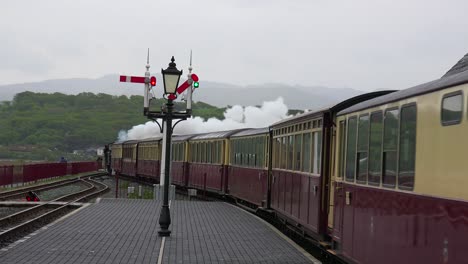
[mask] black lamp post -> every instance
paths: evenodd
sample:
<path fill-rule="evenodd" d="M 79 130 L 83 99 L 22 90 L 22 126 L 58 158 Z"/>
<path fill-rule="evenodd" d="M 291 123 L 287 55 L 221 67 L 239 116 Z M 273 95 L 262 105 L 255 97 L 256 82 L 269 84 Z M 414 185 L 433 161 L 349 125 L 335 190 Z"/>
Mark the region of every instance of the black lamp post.
<path fill-rule="evenodd" d="M 144 94 L 144 115 L 155 122 L 159 127 L 161 132 L 164 132 L 165 150 L 164 173 L 163 204 L 161 209 L 159 221 L 160 229 L 158 232 L 160 236 L 170 236 L 171 231 L 169 229 L 171 221 L 169 206 L 170 165 L 171 163 L 171 139 L 173 127 L 172 122 L 173 119 L 180 119 L 174 125 L 181 121 L 191 117 L 192 90 L 192 80 L 198 81 L 198 76 L 191 73 L 192 69 L 192 55 L 190 55 L 190 63 L 188 79 L 186 83 L 178 87 L 179 80 L 183 70 L 179 71 L 176 67 L 175 61 L 173 55 L 168 68 L 161 70 L 163 78 L 165 98 L 167 99 L 166 107 L 161 109 L 161 111 L 150 111 L 150 90 L 156 83 L 156 79 L 153 77 L 150 78 L 149 66 L 149 48 L 145 75 L 144 80 L 145 85 Z M 183 90 L 189 88 L 188 93 L 188 97 L 186 110 L 182 112 L 173 112 L 173 102 L 177 97 L 177 90 L 179 87 L 183 93 Z M 120 82 L 133 82 L 141 83 L 140 77 L 124 76 L 120 76 Z M 165 130 L 159 124 L 158 119 L 162 119 L 166 123 Z"/>
<path fill-rule="evenodd" d="M 159 219 L 160 229 L 157 233 L 161 236 L 170 236 L 171 231 L 169 229 L 171 222 L 170 211 L 168 202 L 170 179 L 171 148 L 172 126 L 172 119 L 176 118 L 185 120 L 188 116 L 185 114 L 173 113 L 173 98 L 175 98 L 179 81 L 182 71 L 177 70 L 176 65 L 174 62 L 174 57 L 172 57 L 169 66 L 166 70 L 161 70 L 163 78 L 165 95 L 167 96 L 168 100 L 166 106 L 165 112 L 155 113 L 149 113 L 150 116 L 154 118 L 162 118 L 165 123 L 166 121 L 165 142 L 166 140 L 165 161 L 164 183 L 163 188 L 163 205 L 162 205 Z"/>

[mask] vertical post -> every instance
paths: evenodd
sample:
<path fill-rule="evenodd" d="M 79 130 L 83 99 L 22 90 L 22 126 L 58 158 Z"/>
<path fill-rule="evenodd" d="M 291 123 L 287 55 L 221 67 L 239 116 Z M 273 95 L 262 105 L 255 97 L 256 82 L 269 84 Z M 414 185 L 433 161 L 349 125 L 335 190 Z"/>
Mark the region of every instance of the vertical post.
<path fill-rule="evenodd" d="M 166 152 L 165 152 L 167 144 L 166 140 L 167 136 L 167 127 L 166 125 L 167 123 L 165 119 L 163 119 L 163 125 L 162 123 L 163 130 L 162 147 L 161 145 L 162 153 L 161 151 L 160 172 L 160 185 L 163 186 L 165 185 L 165 166 L 166 156 Z"/>
<path fill-rule="evenodd" d="M 192 98 L 193 88 L 193 84 L 191 84 L 187 91 L 187 96 L 186 109 L 187 113 L 191 113 L 192 109 Z"/>
<path fill-rule="evenodd" d="M 191 114 L 192 108 L 192 97 L 193 89 L 192 70 L 192 50 L 190 53 L 190 64 L 188 70 L 189 70 L 188 79 L 190 82 L 190 86 L 187 91 L 186 112 L 189 114 Z"/>
<path fill-rule="evenodd" d="M 116 187 L 115 187 L 116 189 L 115 194 L 115 198 L 118 198 L 119 185 L 118 180 L 119 171 L 116 171 L 115 175 L 116 183 Z"/>
<path fill-rule="evenodd" d="M 169 180 L 171 156 L 171 148 L 172 122 L 172 115 L 173 105 L 172 100 L 168 99 L 167 105 L 166 126 L 166 135 L 165 140 L 166 138 L 165 160 L 164 187 L 163 185 L 164 190 L 163 195 L 163 203 L 159 220 L 160 227 L 161 229 L 157 232 L 161 236 L 170 236 L 171 231 L 168 229 L 171 223 L 170 213 L 169 204 L 168 206 L 169 187 L 170 183 Z"/>
<path fill-rule="evenodd" d="M 149 67 L 150 69 L 149 60 L 149 49 L 148 47 L 148 52 L 146 69 L 145 76 L 144 95 L 144 115 L 146 116 L 149 110 L 149 100 L 150 82 L 150 76 Z"/>

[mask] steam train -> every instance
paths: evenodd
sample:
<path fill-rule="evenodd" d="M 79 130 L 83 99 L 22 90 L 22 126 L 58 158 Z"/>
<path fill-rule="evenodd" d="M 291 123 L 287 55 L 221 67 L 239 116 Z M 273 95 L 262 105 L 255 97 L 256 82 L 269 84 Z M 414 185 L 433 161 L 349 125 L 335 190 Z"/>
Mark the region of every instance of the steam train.
<path fill-rule="evenodd" d="M 225 131 L 193 135 L 174 135 L 172 145 L 172 183 L 185 188 L 192 188 L 229 197 L 253 209 L 272 211 L 280 219 L 295 229 L 327 246 L 329 253 L 349 263 L 468 263 L 468 255 L 464 252 L 468 235 L 468 109 L 468 72 L 458 70 L 439 79 L 404 90 L 372 92 L 351 98 L 329 107 L 288 118 L 266 128 Z M 112 143 L 112 169 L 129 176 L 160 179 L 161 138 Z"/>

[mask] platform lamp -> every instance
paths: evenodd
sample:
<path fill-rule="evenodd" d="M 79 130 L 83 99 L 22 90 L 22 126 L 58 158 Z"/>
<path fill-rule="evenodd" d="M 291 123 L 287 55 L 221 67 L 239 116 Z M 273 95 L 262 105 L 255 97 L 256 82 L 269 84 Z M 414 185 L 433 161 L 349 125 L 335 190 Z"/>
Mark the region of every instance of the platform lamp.
<path fill-rule="evenodd" d="M 170 181 L 169 183 L 170 175 L 171 149 L 172 125 L 172 121 L 173 117 L 178 117 L 173 115 L 173 99 L 175 99 L 177 95 L 176 91 L 182 71 L 177 69 L 174 57 L 172 55 L 171 62 L 166 70 L 162 69 L 161 71 L 163 78 L 165 96 L 167 97 L 166 110 L 164 121 L 166 122 L 164 131 L 166 144 L 165 155 L 164 182 L 163 189 L 163 203 L 161 209 L 159 221 L 160 227 L 158 234 L 161 236 L 170 236 L 171 231 L 169 229 L 171 222 L 170 211 L 168 203 L 169 189 Z"/>
<path fill-rule="evenodd" d="M 166 70 L 162 69 L 161 68 L 161 72 L 163 77 L 164 89 L 164 91 L 166 95 L 172 94 L 176 94 L 176 92 L 178 85 L 179 81 L 183 71 L 181 70 L 179 71 L 176 67 L 174 56 L 173 57 L 172 55 L 171 62 Z"/>

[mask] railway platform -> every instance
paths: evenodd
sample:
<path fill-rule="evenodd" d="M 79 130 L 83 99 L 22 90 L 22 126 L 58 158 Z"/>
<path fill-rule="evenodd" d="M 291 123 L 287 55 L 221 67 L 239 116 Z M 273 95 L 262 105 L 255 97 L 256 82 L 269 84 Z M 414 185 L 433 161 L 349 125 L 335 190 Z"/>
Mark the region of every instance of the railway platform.
<path fill-rule="evenodd" d="M 89 205 L 40 229 L 18 241 L 0 250 L 0 264 L 41 263 L 320 263 L 306 252 L 267 223 L 253 215 L 232 205 L 223 202 L 181 201 L 176 200 L 171 202 L 172 233 L 170 237 L 164 238 L 159 237 L 157 232 L 159 228 L 158 221 L 161 203 L 153 200 L 107 199 L 102 199 L 97 203 Z"/>

